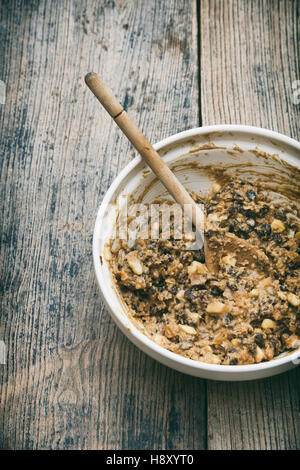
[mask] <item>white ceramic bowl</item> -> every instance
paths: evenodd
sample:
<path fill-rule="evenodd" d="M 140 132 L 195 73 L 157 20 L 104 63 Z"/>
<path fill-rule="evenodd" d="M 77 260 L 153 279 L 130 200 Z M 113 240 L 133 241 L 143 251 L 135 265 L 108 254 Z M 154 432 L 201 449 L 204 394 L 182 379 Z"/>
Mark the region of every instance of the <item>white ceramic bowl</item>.
<path fill-rule="evenodd" d="M 267 187 L 273 178 L 269 177 L 280 172 L 279 176 L 291 181 L 293 171 L 288 165 L 300 168 L 300 143 L 290 138 L 272 131 L 248 126 L 234 125 L 218 125 L 192 129 L 176 134 L 156 144 L 155 147 L 173 169 L 183 184 L 191 190 L 198 190 L 200 185 L 208 189 L 211 183 L 200 168 L 210 163 L 214 167 L 226 166 L 227 171 L 246 177 L 260 176 L 265 182 Z M 156 360 L 181 372 L 208 379 L 231 381 L 238 381 L 262 378 L 274 375 L 295 367 L 299 361 L 299 350 L 280 358 L 259 364 L 236 366 L 210 364 L 192 360 L 173 353 L 158 345 L 144 335 L 127 316 L 126 307 L 119 294 L 113 281 L 108 264 L 102 256 L 104 244 L 110 239 L 113 230 L 114 210 L 116 211 L 116 202 L 122 205 L 130 195 L 142 196 L 142 202 L 151 202 L 155 197 L 166 194 L 165 190 L 146 167 L 139 155 L 124 168 L 108 190 L 99 209 L 94 230 L 93 245 L 94 264 L 99 287 L 106 305 L 113 319 L 125 335 L 140 349 Z M 266 154 L 274 155 L 269 159 Z M 144 191 L 149 185 L 149 190 Z M 282 161 L 289 164 L 284 165 Z"/>

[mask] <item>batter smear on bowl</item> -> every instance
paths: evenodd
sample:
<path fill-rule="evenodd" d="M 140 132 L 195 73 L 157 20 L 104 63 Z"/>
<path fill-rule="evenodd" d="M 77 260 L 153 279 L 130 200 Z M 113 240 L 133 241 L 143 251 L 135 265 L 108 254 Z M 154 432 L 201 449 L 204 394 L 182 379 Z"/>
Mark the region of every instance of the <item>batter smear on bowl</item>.
<path fill-rule="evenodd" d="M 176 239 L 176 227 L 171 219 L 170 239 L 165 239 L 161 225 L 158 239 L 138 238 L 132 243 L 122 239 L 112 240 L 106 248 L 115 281 L 129 309 L 131 316 L 146 335 L 159 345 L 182 356 L 207 363 L 233 365 L 252 364 L 270 360 L 282 354 L 293 351 L 300 346 L 300 326 L 299 317 L 300 295 L 299 280 L 300 258 L 300 226 L 295 203 L 286 207 L 281 203 L 276 203 L 260 186 L 233 178 L 204 201 L 200 195 L 192 195 L 195 201 L 205 203 L 206 222 L 205 237 L 209 244 L 218 254 L 218 271 L 213 273 L 207 271 L 203 250 L 191 249 L 193 235 L 188 233 L 181 239 Z M 236 240 L 242 240 L 251 246 L 248 256 L 238 250 Z"/>

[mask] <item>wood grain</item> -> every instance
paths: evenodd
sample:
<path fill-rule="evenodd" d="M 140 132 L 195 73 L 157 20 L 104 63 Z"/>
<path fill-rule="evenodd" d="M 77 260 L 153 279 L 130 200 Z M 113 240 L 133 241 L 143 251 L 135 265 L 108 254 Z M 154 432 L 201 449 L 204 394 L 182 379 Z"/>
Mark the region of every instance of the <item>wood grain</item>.
<path fill-rule="evenodd" d="M 70 0 L 62 2 L 58 0 L 2 0 L 0 7 L 0 45 L 3 56 L 0 62 L 0 77 L 7 85 L 7 103 L 0 106 L 1 164 L 0 252 L 1 266 L 1 320 L 0 337 L 7 345 L 7 364 L 0 366 L 0 447 L 16 449 L 190 449 L 292 449 L 299 448 L 299 369 L 267 380 L 241 384 L 207 382 L 177 373 L 155 362 L 136 349 L 117 329 L 101 302 L 93 271 L 91 249 L 93 227 L 98 206 L 113 179 L 134 155 L 126 139 L 101 109 L 83 82 L 84 75 L 91 69 L 99 73 L 152 142 L 201 123 L 233 122 L 266 126 L 299 139 L 299 105 L 293 105 L 291 83 L 299 78 L 299 2 L 292 0 L 199 0 L 196 13 L 196 0 L 138 0 Z"/>
<path fill-rule="evenodd" d="M 184 129 L 196 126 L 198 122 L 197 34 L 194 2 L 134 0 L 68 1 L 1 1 L 1 39 L 4 53 L 0 77 L 7 85 L 7 102 L 0 109 L 0 132 L 2 137 L 1 180 L 1 216 L 2 312 L 3 336 L 8 348 L 8 363 L 1 367 L 1 389 L 0 436 L 1 448 L 54 449 L 203 448 L 206 440 L 206 401 L 205 382 L 175 372 L 150 359 L 130 344 L 118 330 L 101 304 L 92 265 L 92 233 L 98 206 L 111 181 L 135 154 L 124 136 L 101 108 L 84 84 L 84 75 L 92 69 L 101 75 L 152 142 Z"/>
<path fill-rule="evenodd" d="M 203 125 L 222 123 L 236 123 L 266 127 L 299 139 L 299 123 L 300 107 L 293 103 L 293 82 L 299 78 L 300 50 L 299 46 L 300 34 L 299 29 L 300 3 L 296 0 L 201 0 L 200 35 L 201 81 L 201 113 Z"/>
<path fill-rule="evenodd" d="M 299 76 L 300 65 L 299 50 L 299 2 L 279 0 L 202 0 L 200 12 L 201 102 L 202 125 L 221 123 L 233 123 L 254 125 L 269 128 L 300 139 L 300 106 L 292 103 L 292 84 Z M 300 444 L 299 424 L 299 367 L 298 369 L 274 378 L 250 383 L 228 384 L 207 382 L 208 410 L 208 449 L 298 449 Z"/>

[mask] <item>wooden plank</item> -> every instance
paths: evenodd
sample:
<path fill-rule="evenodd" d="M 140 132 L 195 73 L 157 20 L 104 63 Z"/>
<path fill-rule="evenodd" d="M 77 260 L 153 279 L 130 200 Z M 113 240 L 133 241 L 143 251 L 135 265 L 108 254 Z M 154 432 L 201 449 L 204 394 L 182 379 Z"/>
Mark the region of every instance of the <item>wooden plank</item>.
<path fill-rule="evenodd" d="M 236 450 L 247 449 L 251 450 L 260 449 L 299 449 L 299 368 L 290 372 L 275 377 L 257 381 L 241 383 L 226 383 L 208 382 L 208 449 Z"/>
<path fill-rule="evenodd" d="M 266 127 L 289 135 L 299 140 L 300 106 L 293 103 L 292 96 L 292 84 L 300 70 L 299 50 L 299 2 L 279 0 L 200 0 L 201 113 L 203 125 L 219 123 L 238 123 Z M 250 383 L 231 384 L 208 382 L 208 449 L 296 449 L 300 443 L 299 429 L 297 425 L 299 418 L 299 369 L 277 377 Z"/>
<path fill-rule="evenodd" d="M 124 137 L 101 108 L 84 84 L 83 76 L 93 69 L 106 81 L 153 142 L 177 132 L 198 125 L 198 96 L 196 6 L 195 1 L 131 0 L 102 0 L 98 2 L 72 0 L 66 1 L 1 1 L 1 44 L 5 44 L 0 77 L 7 85 L 7 103 L 0 106 L 0 128 L 2 149 L 1 168 L 1 203 L 2 332 L 8 351 L 7 365 L 1 365 L 0 447 L 17 449 L 63 449 L 204 448 L 206 439 L 205 382 L 175 372 L 158 364 L 139 351 L 118 331 L 101 302 L 93 271 L 91 249 L 93 227 L 98 206 L 105 192 L 115 176 L 131 159 L 134 154 Z"/>

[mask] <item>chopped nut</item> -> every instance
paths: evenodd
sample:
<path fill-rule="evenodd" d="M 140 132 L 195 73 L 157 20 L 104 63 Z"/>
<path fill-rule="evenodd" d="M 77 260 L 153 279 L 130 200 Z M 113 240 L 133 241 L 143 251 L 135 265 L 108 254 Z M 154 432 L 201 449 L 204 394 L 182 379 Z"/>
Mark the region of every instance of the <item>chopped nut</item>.
<path fill-rule="evenodd" d="M 274 219 L 271 224 L 271 227 L 274 232 L 279 233 L 283 232 L 285 230 L 285 226 L 282 221 L 278 219 Z"/>
<path fill-rule="evenodd" d="M 124 263 L 125 255 L 125 251 L 122 249 L 121 248 L 117 254 L 117 258 L 118 264 L 123 265 Z"/>
<path fill-rule="evenodd" d="M 212 301 L 207 305 L 206 310 L 208 313 L 215 314 L 222 314 L 228 312 L 229 308 L 228 305 L 218 301 Z"/>
<path fill-rule="evenodd" d="M 215 182 L 215 183 L 212 184 L 212 191 L 214 194 L 220 191 L 221 189 L 221 188 L 220 184 L 219 184 Z"/>
<path fill-rule="evenodd" d="M 146 285 L 145 280 L 141 277 L 137 277 L 137 279 L 135 281 L 135 287 L 137 290 L 141 289 L 145 289 Z"/>
<path fill-rule="evenodd" d="M 120 277 L 123 282 L 126 282 L 129 278 L 130 280 L 130 277 L 127 272 L 123 269 L 120 274 Z"/>
<path fill-rule="evenodd" d="M 272 321 L 274 320 L 268 319 L 264 319 L 262 322 L 261 327 L 264 329 L 272 329 L 276 327 L 276 322 Z"/>
<path fill-rule="evenodd" d="M 269 343 L 268 343 L 265 349 L 265 356 L 267 360 L 271 360 L 274 356 L 274 347 Z"/>
<path fill-rule="evenodd" d="M 286 339 L 285 344 L 286 342 L 286 347 L 289 349 L 295 348 L 295 349 L 300 346 L 300 339 L 297 335 L 293 334 Z"/>
<path fill-rule="evenodd" d="M 186 313 L 186 320 L 190 323 L 196 325 L 198 324 L 200 319 L 200 315 L 198 313 L 189 311 L 187 312 Z"/>
<path fill-rule="evenodd" d="M 206 283 L 207 279 L 205 276 L 195 273 L 197 274 L 191 274 L 190 276 L 191 286 L 204 285 Z"/>
<path fill-rule="evenodd" d="M 287 299 L 290 304 L 294 306 L 295 306 L 295 307 L 300 305 L 300 298 L 294 294 L 292 293 L 288 293 L 287 295 Z"/>
<path fill-rule="evenodd" d="M 105 245 L 103 249 L 103 256 L 106 261 L 110 261 L 112 258 L 111 250 L 110 249 L 108 245 Z"/>
<path fill-rule="evenodd" d="M 170 286 L 177 284 L 176 283 L 175 279 L 171 277 L 169 277 L 165 279 L 166 284 L 168 284 Z"/>
<path fill-rule="evenodd" d="M 265 288 L 263 287 L 268 287 L 273 285 L 272 279 L 269 276 L 268 278 L 264 278 L 261 282 L 260 280 L 259 287 Z"/>
<path fill-rule="evenodd" d="M 260 362 L 265 358 L 263 350 L 258 346 L 256 348 L 255 358 L 256 362 Z"/>
<path fill-rule="evenodd" d="M 295 235 L 296 240 L 299 241 L 300 241 L 300 231 L 298 231 Z"/>
<path fill-rule="evenodd" d="M 207 218 L 207 220 L 211 222 L 215 222 L 219 221 L 219 215 L 216 213 L 213 212 L 209 214 Z"/>
<path fill-rule="evenodd" d="M 196 335 L 197 333 L 197 331 L 193 327 L 186 325 L 179 325 L 180 330 L 181 330 L 185 333 L 192 335 Z"/>
<path fill-rule="evenodd" d="M 182 300 L 184 298 L 185 292 L 184 290 L 179 290 L 176 295 L 176 297 L 178 300 Z"/>
<path fill-rule="evenodd" d="M 282 300 L 286 300 L 287 298 L 286 294 L 284 292 L 280 291 L 277 292 L 278 297 Z"/>
<path fill-rule="evenodd" d="M 207 221 L 212 222 L 220 222 L 227 219 L 227 216 L 225 215 L 226 214 L 222 215 L 218 213 L 213 212 L 209 214 L 207 218 Z"/>
<path fill-rule="evenodd" d="M 222 258 L 223 263 L 224 263 L 230 266 L 234 266 L 236 265 L 236 261 L 237 261 L 235 257 L 234 259 L 234 256 L 230 254 L 227 255 Z"/>
<path fill-rule="evenodd" d="M 127 254 L 126 257 L 129 266 L 135 274 L 140 275 L 143 273 L 144 268 L 143 264 L 139 258 L 138 259 L 137 253 L 136 251 L 132 251 Z"/>
<path fill-rule="evenodd" d="M 177 324 L 175 323 L 169 323 L 171 324 L 167 324 L 165 330 L 165 336 L 168 338 L 172 338 L 178 335 L 179 331 L 179 328 Z"/>
<path fill-rule="evenodd" d="M 217 355 L 213 354 L 206 354 L 206 358 L 210 360 L 208 361 L 212 364 L 221 364 L 221 360 Z"/>
<path fill-rule="evenodd" d="M 193 261 L 189 267 L 188 265 L 188 271 L 189 275 L 197 273 L 200 274 L 204 274 L 208 272 L 207 268 L 206 268 L 205 264 L 203 264 L 197 261 Z"/>
<path fill-rule="evenodd" d="M 111 247 L 111 252 L 114 253 L 118 252 L 120 249 L 120 241 L 119 239 L 115 239 L 112 244 Z"/>
<path fill-rule="evenodd" d="M 249 292 L 249 296 L 253 298 L 255 298 L 259 297 L 260 292 L 259 289 L 253 289 Z"/>
<path fill-rule="evenodd" d="M 237 338 L 233 338 L 231 341 L 232 345 L 235 347 L 239 345 L 240 344 L 240 340 Z"/>
<path fill-rule="evenodd" d="M 156 279 L 158 279 L 160 275 L 159 271 L 157 269 L 153 269 L 152 272 L 152 276 Z"/>

